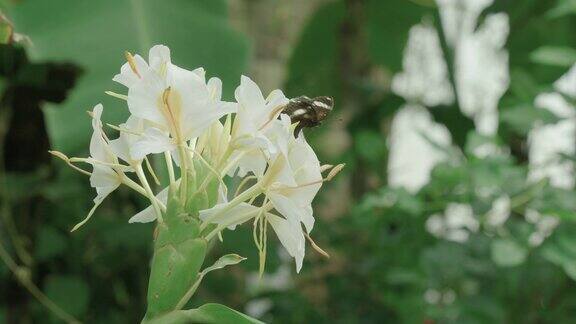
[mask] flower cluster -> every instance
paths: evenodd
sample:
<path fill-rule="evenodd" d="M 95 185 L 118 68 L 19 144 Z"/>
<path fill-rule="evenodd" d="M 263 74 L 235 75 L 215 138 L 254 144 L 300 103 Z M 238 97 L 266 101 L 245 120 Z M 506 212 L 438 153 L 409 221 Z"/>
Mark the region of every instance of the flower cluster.
<path fill-rule="evenodd" d="M 120 133 L 118 138 L 110 139 L 104 131 L 101 119 L 103 108 L 99 103 L 89 114 L 92 118 L 93 133 L 90 144 L 90 158 L 70 158 L 60 152 L 52 151 L 54 155 L 64 160 L 72 167 L 90 176 L 90 183 L 97 193 L 92 210 L 84 220 L 75 226 L 74 231 L 88 221 L 102 201 L 120 185 L 126 185 L 150 200 L 151 206 L 133 216 L 129 222 L 163 222 L 171 194 L 177 195 L 183 205 L 195 202 L 196 195 L 211 192 L 212 184 L 216 184 L 216 197 L 208 199 L 209 203 L 196 208 L 196 215 L 190 215 L 199 221 L 200 236 L 208 240 L 221 236 L 222 231 L 252 220 L 254 225 L 254 239 L 260 252 L 262 269 L 265 259 L 268 223 L 290 255 L 295 258 L 298 272 L 302 266 L 306 238 L 310 240 L 312 246 L 321 251 L 308 236 L 315 225 L 311 203 L 324 181 L 329 180 L 341 170 L 343 166 L 321 165 L 315 153 L 302 133 L 293 134 L 296 126 L 282 111 L 289 101 L 280 90 L 274 90 L 266 98 L 252 80 L 243 75 L 235 93 L 235 102 L 222 101 L 222 81 L 214 77 L 207 80 L 203 67 L 190 71 L 174 65 L 171 61 L 169 48 L 158 44 L 150 50 L 148 61 L 138 55 L 126 54 L 127 61 L 113 80 L 127 87 L 127 95 L 107 92 L 111 95 L 127 102 L 130 116 L 123 125 L 106 125 Z M 156 155 L 154 161 L 165 163 L 168 176 L 166 188 L 156 192 L 147 179 L 152 177 L 158 186 L 161 182 L 151 160 Z M 241 178 L 231 196 L 224 181 L 226 177 Z M 81 169 L 75 163 L 90 163 L 92 172 Z"/>

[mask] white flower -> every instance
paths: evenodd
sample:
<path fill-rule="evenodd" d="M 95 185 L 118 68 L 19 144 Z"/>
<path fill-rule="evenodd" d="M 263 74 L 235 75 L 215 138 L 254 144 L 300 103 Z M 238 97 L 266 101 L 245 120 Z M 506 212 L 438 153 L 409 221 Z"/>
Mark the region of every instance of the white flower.
<path fill-rule="evenodd" d="M 478 132 L 486 136 L 495 136 L 498 126 L 498 102 L 509 86 L 508 54 L 504 47 L 509 31 L 508 17 L 505 13 L 489 14 L 478 27 L 479 18 L 482 12 L 492 4 L 494 0 L 436 0 L 439 8 L 443 30 L 448 45 L 454 49 L 455 56 L 454 65 L 454 77 L 459 106 L 463 114 L 473 119 Z"/>
<path fill-rule="evenodd" d="M 571 67 L 571 69 L 558 80 L 554 84 L 555 90 L 572 98 L 576 98 L 576 64 Z"/>
<path fill-rule="evenodd" d="M 129 219 L 129 223 L 148 223 L 157 220 L 157 215 L 154 210 L 152 204 L 146 208 L 133 216 Z M 156 195 L 157 200 L 161 202 L 165 205 L 167 204 L 169 191 L 169 187 L 166 187 Z"/>
<path fill-rule="evenodd" d="M 552 112 L 559 117 L 564 119 L 554 124 L 542 125 L 538 125 L 531 130 L 528 137 L 529 151 L 529 179 L 534 182 L 546 178 L 550 179 L 551 185 L 560 188 L 570 189 L 574 187 L 576 181 L 574 173 L 574 162 L 567 160 L 561 160 L 559 155 L 563 153 L 568 155 L 572 155 L 576 154 L 576 141 L 574 137 L 576 133 L 576 114 L 571 104 L 567 102 L 563 96 L 557 93 L 545 93 L 537 96 L 535 102 L 536 107 L 540 109 L 546 109 Z"/>
<path fill-rule="evenodd" d="M 531 246 L 536 247 L 542 244 L 545 239 L 551 235 L 559 224 L 560 220 L 556 217 L 547 215 L 542 215 L 537 211 L 533 209 L 527 209 L 524 216 L 525 216 L 526 221 L 535 225 L 535 231 L 531 233 L 528 239 L 528 242 Z"/>
<path fill-rule="evenodd" d="M 130 116 L 126 122 L 120 125 L 119 124 L 121 130 L 119 138 L 110 141 L 109 146 L 116 156 L 131 165 L 139 163 L 144 157 L 140 155 L 132 155 L 132 148 L 139 140 L 141 136 L 140 135 L 144 130 L 144 121 L 138 117 Z"/>
<path fill-rule="evenodd" d="M 425 225 L 428 232 L 437 237 L 460 243 L 467 241 L 470 235 L 470 232 L 477 232 L 479 228 L 479 223 L 474 216 L 471 206 L 466 204 L 449 203 L 443 215 L 439 214 L 435 214 L 428 218 Z"/>
<path fill-rule="evenodd" d="M 231 170 L 231 176 L 238 170 L 238 175 L 242 177 L 250 171 L 259 176 L 262 175 L 266 166 L 266 160 L 271 155 L 276 153 L 276 147 L 269 138 L 269 129 L 272 128 L 276 119 L 281 113 L 281 108 L 287 104 L 288 100 L 280 90 L 273 90 L 266 99 L 262 93 L 258 86 L 248 77 L 242 76 L 240 85 L 235 92 L 235 96 L 238 103 L 238 111 L 235 118 L 232 133 L 232 145 L 236 150 L 231 159 L 237 160 L 236 164 Z"/>
<path fill-rule="evenodd" d="M 289 255 L 295 259 L 296 270 L 300 271 L 305 253 L 305 240 L 310 240 L 311 246 L 322 254 L 327 255 L 308 237 L 315 224 L 312 207 L 312 202 L 323 183 L 336 175 L 344 166 L 321 166 L 315 153 L 301 133 L 296 136 L 289 116 L 281 113 L 288 100 L 280 90 L 273 90 L 266 99 L 253 80 L 243 76 L 235 94 L 237 103 L 222 102 L 222 82 L 217 78 L 206 79 L 203 68 L 189 71 L 172 64 L 169 50 L 166 46 L 158 45 L 150 49 L 148 61 L 138 55 L 125 54 L 127 61 L 113 80 L 128 88 L 128 95 L 107 92 L 112 96 L 126 101 L 131 114 L 125 123 L 118 126 L 108 125 L 121 133 L 118 138 L 110 141 L 103 131 L 101 122 L 102 106 L 97 104 L 92 113 L 94 133 L 90 142 L 90 158 L 69 158 L 61 152 L 50 151 L 77 170 L 90 176 L 90 182 L 97 192 L 93 207 L 86 218 L 73 229 L 87 222 L 98 206 L 110 193 L 123 184 L 149 199 L 150 205 L 129 219 L 129 223 L 165 222 L 164 217 L 174 217 L 166 212 L 168 203 L 179 204 L 178 208 L 185 208 L 199 199 L 207 202 L 209 208 L 198 212 L 201 220 L 199 236 L 208 241 L 219 235 L 225 228 L 233 229 L 239 224 L 254 220 L 254 238 L 260 254 L 260 270 L 263 270 L 266 258 L 267 226 L 270 225 Z M 161 183 L 146 155 L 162 153 L 170 185 L 159 192 L 154 191 L 148 180 L 151 175 L 157 184 Z M 227 174 L 244 176 L 250 172 L 254 174 L 242 180 L 233 199 L 228 200 L 228 188 L 222 178 Z M 93 167 L 92 173 L 73 164 L 80 162 L 90 163 Z M 244 185 L 255 180 L 256 184 L 242 191 Z M 330 170 L 325 180 L 320 172 Z M 134 172 L 135 176 L 127 177 L 125 172 Z"/>
<path fill-rule="evenodd" d="M 507 195 L 503 195 L 498 198 L 493 202 L 492 207 L 489 211 L 486 216 L 486 220 L 487 224 L 493 227 L 498 227 L 503 225 L 508 219 L 510 215 L 511 209 L 511 200 Z"/>
<path fill-rule="evenodd" d="M 94 199 L 94 205 L 84 220 L 77 224 L 72 230 L 73 231 L 85 224 L 92 216 L 96 209 L 109 194 L 119 187 L 122 183 L 122 173 L 109 165 L 118 164 L 118 160 L 109 146 L 108 142 L 102 129 L 101 117 L 103 109 L 103 105 L 99 104 L 93 108 L 92 114 L 92 120 L 93 134 L 90 143 L 90 158 L 85 160 L 93 165 L 93 170 L 90 176 L 90 183 L 92 187 L 96 189 L 97 195 Z"/>
<path fill-rule="evenodd" d="M 455 69 L 455 79 L 459 101 L 463 114 L 473 118 L 478 132 L 483 135 L 492 136 L 496 134 L 498 126 L 498 104 L 502 96 L 506 91 L 509 85 L 508 54 L 504 47 L 509 30 L 508 23 L 508 16 L 502 13 L 488 15 L 483 24 L 474 33 L 463 35 L 456 48 Z"/>
<path fill-rule="evenodd" d="M 200 211 L 200 218 L 206 222 L 226 227 L 233 227 L 255 217 L 264 219 L 266 223 L 271 225 L 283 245 L 296 262 L 297 271 L 301 270 L 305 248 L 305 238 L 301 223 L 309 234 L 315 225 L 311 203 L 323 183 L 320 164 L 314 152 L 301 133 L 296 139 L 292 134 L 292 128 L 286 128 L 281 120 L 274 121 L 273 129 L 278 129 L 275 135 L 279 137 L 276 141 L 281 142 L 282 132 L 287 138 L 287 144 L 285 149 L 280 149 L 270 162 L 265 174 L 259 178 L 258 184 L 252 188 L 259 189 L 256 194 L 264 193 L 266 198 L 263 206 L 257 207 L 243 202 L 238 203 L 233 200 L 229 203 L 217 205 L 211 209 Z M 277 210 L 283 217 L 271 213 L 272 208 Z M 258 242 L 259 247 L 266 242 Z"/>
<path fill-rule="evenodd" d="M 440 9 L 441 22 L 447 41 L 450 46 L 454 46 L 460 39 L 460 38 L 470 34 L 476 29 L 479 17 L 483 10 L 490 6 L 494 0 L 436 0 L 437 4 Z"/>
<path fill-rule="evenodd" d="M 93 134 L 90 143 L 90 153 L 91 157 L 94 161 L 92 163 L 94 169 L 90 178 L 91 186 L 97 190 L 97 196 L 94 200 L 95 204 L 99 204 L 103 200 L 122 183 L 121 179 L 115 169 L 105 164 L 117 164 L 117 159 L 110 148 L 102 130 L 101 116 L 103 109 L 103 105 L 99 104 L 94 107 L 92 114 L 92 118 Z"/>
<path fill-rule="evenodd" d="M 149 51 L 149 63 L 146 62 L 141 56 L 137 54 L 133 56 L 129 53 L 126 53 L 126 57 L 128 62 L 122 65 L 120 73 L 114 76 L 113 80 L 129 88 L 136 84 L 143 76 L 152 73 L 163 74 L 166 67 L 166 63 L 170 61 L 170 51 L 168 47 L 161 45 L 154 45 Z"/>
<path fill-rule="evenodd" d="M 440 45 L 440 41 L 436 29 L 428 24 L 423 23 L 413 26 L 410 30 L 408 43 L 404 52 L 403 61 L 403 71 L 395 75 L 392 82 L 392 89 L 394 93 L 404 97 L 408 102 L 419 103 L 429 107 L 443 104 L 448 105 L 453 103 L 454 99 L 454 94 L 448 76 L 448 68 Z"/>
<path fill-rule="evenodd" d="M 159 153 L 173 150 L 187 141 L 198 137 L 217 120 L 221 117 L 235 111 L 236 105 L 221 101 L 221 83 L 219 79 L 213 78 L 206 83 L 204 70 L 200 68 L 193 71 L 183 69 L 171 63 L 169 49 L 164 46 L 155 46 L 151 51 L 155 49 L 159 54 L 154 56 L 154 61 L 151 54 L 150 69 L 139 72 L 139 79 L 130 86 L 128 94 L 128 106 L 132 115 L 152 123 L 154 127 L 147 128 L 138 145 L 132 147 L 132 155 L 139 157 L 152 153 Z"/>
<path fill-rule="evenodd" d="M 450 147 L 451 143 L 451 135 L 446 127 L 435 122 L 430 114 L 424 107 L 416 105 L 404 105 L 393 119 L 389 140 L 390 151 L 388 165 L 389 183 L 390 187 L 402 187 L 413 193 L 418 191 L 428 183 L 432 169 L 439 163 L 447 159 L 446 153 L 434 145 Z"/>
<path fill-rule="evenodd" d="M 306 141 L 301 133 L 297 138 L 292 138 L 289 143 L 287 155 L 279 154 L 271 163 L 263 178 L 262 184 L 265 188 L 265 193 L 267 197 L 271 202 L 276 210 L 289 219 L 296 220 L 303 223 L 308 233 L 310 233 L 314 224 L 314 219 L 311 205 L 312 201 L 322 185 L 322 177 L 320 167 L 320 163 L 314 151 Z"/>

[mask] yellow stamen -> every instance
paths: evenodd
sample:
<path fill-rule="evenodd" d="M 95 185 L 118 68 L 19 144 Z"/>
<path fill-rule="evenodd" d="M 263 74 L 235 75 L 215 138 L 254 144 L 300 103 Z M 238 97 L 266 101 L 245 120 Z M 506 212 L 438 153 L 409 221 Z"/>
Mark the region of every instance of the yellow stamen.
<path fill-rule="evenodd" d="M 330 258 L 330 255 L 316 244 L 309 235 L 309 234 L 304 231 L 304 234 L 310 243 L 313 249 L 323 256 L 327 258 Z"/>
<path fill-rule="evenodd" d="M 48 151 L 50 154 L 55 156 L 56 157 L 61 159 L 67 164 L 74 169 L 86 175 L 91 176 L 91 172 L 86 171 L 74 165 L 66 155 L 61 152 L 57 151 Z"/>
<path fill-rule="evenodd" d="M 334 167 L 333 165 L 327 164 L 326 165 L 322 165 L 320 168 L 320 172 L 322 173 Z"/>
<path fill-rule="evenodd" d="M 127 101 L 128 100 L 128 96 L 126 95 L 119 94 L 112 91 L 105 91 L 105 95 L 106 94 L 113 97 L 123 100 Z"/>
<path fill-rule="evenodd" d="M 101 201 L 100 201 L 96 203 L 95 204 L 91 209 L 88 214 L 86 218 L 74 226 L 71 230 L 72 233 L 82 226 L 87 222 L 90 220 L 98 206 L 100 205 Z"/>
<path fill-rule="evenodd" d="M 130 67 L 135 74 L 140 78 L 141 78 L 141 76 L 138 71 L 136 65 L 133 55 L 130 52 L 126 51 L 125 53 L 125 57 Z"/>
<path fill-rule="evenodd" d="M 286 106 L 285 105 L 281 105 L 279 106 L 274 108 L 271 113 L 270 112 L 269 119 L 257 130 L 261 131 L 264 128 L 270 123 L 278 117 L 278 116 Z"/>
<path fill-rule="evenodd" d="M 328 181 L 332 180 L 345 166 L 345 164 L 338 164 L 340 165 L 336 165 L 332 170 L 331 169 L 325 180 Z"/>

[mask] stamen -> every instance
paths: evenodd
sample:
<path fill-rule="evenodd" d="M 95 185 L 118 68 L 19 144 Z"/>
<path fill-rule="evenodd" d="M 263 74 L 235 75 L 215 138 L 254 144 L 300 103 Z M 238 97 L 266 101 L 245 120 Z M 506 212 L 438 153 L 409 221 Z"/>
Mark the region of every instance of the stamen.
<path fill-rule="evenodd" d="M 126 101 L 128 100 L 128 96 L 126 95 L 119 94 L 112 91 L 105 91 L 105 95 L 106 94 L 113 97 Z"/>
<path fill-rule="evenodd" d="M 74 226 L 71 230 L 72 233 L 82 226 L 87 222 L 90 220 L 98 206 L 101 204 L 102 200 L 98 201 L 100 202 L 95 203 L 95 204 L 91 209 L 88 214 L 86 218 L 79 223 Z"/>
<path fill-rule="evenodd" d="M 74 163 L 79 162 L 90 164 L 97 164 L 107 166 L 113 168 L 119 168 L 119 169 L 124 171 L 126 170 L 130 170 L 131 166 L 127 165 L 123 165 L 118 163 L 110 163 L 98 160 L 91 158 L 82 158 L 72 157 L 74 158 L 69 158 L 69 161 Z"/>
<path fill-rule="evenodd" d="M 341 164 L 337 165 L 331 170 L 326 178 L 326 181 L 331 181 L 345 166 L 345 164 Z"/>
<path fill-rule="evenodd" d="M 333 165 L 327 164 L 326 165 L 322 165 L 320 168 L 320 172 L 322 173 L 334 167 Z"/>
<path fill-rule="evenodd" d="M 56 157 L 61 159 L 68 165 L 74 169 L 88 176 L 91 176 L 91 172 L 84 170 L 74 165 L 66 155 L 58 151 L 48 151 L 48 152 Z"/>
<path fill-rule="evenodd" d="M 278 116 L 281 112 L 286 106 L 285 105 L 281 105 L 273 109 L 269 116 L 269 119 L 257 130 L 261 131 L 264 128 L 270 123 L 278 117 Z"/>
<path fill-rule="evenodd" d="M 173 111 L 169 101 L 170 96 L 171 92 L 171 87 L 167 87 L 162 94 L 162 100 L 165 109 L 162 112 L 167 121 L 169 122 L 172 135 L 175 139 L 178 144 L 182 144 L 182 137 L 180 133 L 180 129 L 177 122 L 177 116 L 174 114 L 178 112 Z M 185 156 L 181 156 L 182 159 L 184 163 Z"/>
<path fill-rule="evenodd" d="M 303 231 L 306 238 L 307 238 L 311 245 L 314 250 L 323 256 L 329 259 L 330 257 L 330 255 L 316 244 L 312 239 L 307 232 Z"/>
<path fill-rule="evenodd" d="M 266 199 L 265 199 L 257 217 L 258 223 L 260 244 L 259 245 L 259 273 L 260 279 L 264 272 L 266 260 L 266 251 L 267 247 L 266 240 L 266 226 L 267 222 L 265 218 L 265 211 L 264 207 L 266 204 Z"/>
<path fill-rule="evenodd" d="M 257 215 L 254 219 L 253 226 L 253 234 L 252 232 L 254 242 L 259 251 L 260 249 L 260 244 L 258 238 L 257 232 L 257 228 L 259 223 L 259 219 Z"/>
<path fill-rule="evenodd" d="M 141 76 L 138 71 L 136 65 L 133 55 L 130 52 L 126 51 L 125 53 L 125 57 L 130 67 L 135 74 L 140 78 L 141 78 Z"/>
<path fill-rule="evenodd" d="M 315 181 L 298 185 L 296 186 L 280 186 L 275 188 L 275 190 L 290 189 L 296 189 L 304 187 L 321 183 L 331 181 L 345 166 L 345 164 L 340 164 L 336 166 L 329 172 L 329 173 L 327 177 L 320 180 Z"/>
<path fill-rule="evenodd" d="M 171 87 L 167 87 L 169 88 L 166 88 L 162 95 L 162 99 L 164 104 L 167 105 L 168 105 L 168 99 L 171 91 Z"/>

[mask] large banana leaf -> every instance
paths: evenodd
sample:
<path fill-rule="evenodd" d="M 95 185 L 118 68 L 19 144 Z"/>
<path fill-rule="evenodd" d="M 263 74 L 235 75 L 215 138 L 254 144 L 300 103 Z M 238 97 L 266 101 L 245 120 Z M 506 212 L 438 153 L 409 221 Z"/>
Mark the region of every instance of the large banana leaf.
<path fill-rule="evenodd" d="M 124 61 L 124 51 L 138 52 L 147 58 L 147 50 L 154 44 L 165 44 L 171 48 L 173 62 L 187 68 L 204 66 L 209 74 L 222 77 L 225 87 L 225 94 L 230 94 L 245 67 L 248 54 L 247 43 L 244 37 L 232 29 L 227 23 L 226 2 L 222 0 L 102 0 L 95 1 L 76 0 L 24 0 L 8 6 L 7 11 L 18 31 L 29 36 L 34 44 L 28 49 L 33 59 L 72 62 L 84 69 L 84 75 L 65 103 L 59 106 L 47 105 L 46 112 L 48 130 L 53 146 L 68 153 L 75 153 L 86 148 L 90 132 L 89 119 L 85 112 L 101 101 L 105 107 L 105 119 L 117 123 L 122 122 L 127 116 L 126 104 L 103 94 L 105 90 L 125 91 L 122 87 L 113 83 L 111 79 Z"/>

